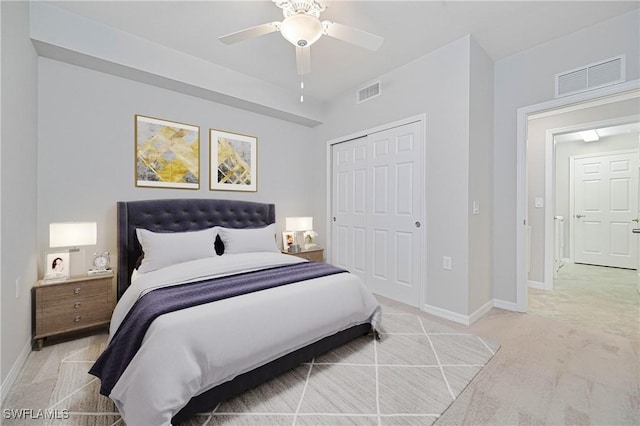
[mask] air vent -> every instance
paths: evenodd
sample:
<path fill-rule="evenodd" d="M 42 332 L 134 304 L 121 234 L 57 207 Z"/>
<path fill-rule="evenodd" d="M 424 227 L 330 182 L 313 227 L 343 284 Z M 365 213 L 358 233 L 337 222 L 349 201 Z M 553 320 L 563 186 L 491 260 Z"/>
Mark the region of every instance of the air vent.
<path fill-rule="evenodd" d="M 378 96 L 381 94 L 381 85 L 380 81 L 378 81 L 369 85 L 357 91 L 357 103 L 360 103 Z"/>
<path fill-rule="evenodd" d="M 617 57 L 559 74 L 556 75 L 555 82 L 555 98 L 587 91 L 619 83 L 625 81 L 625 54 Z"/>

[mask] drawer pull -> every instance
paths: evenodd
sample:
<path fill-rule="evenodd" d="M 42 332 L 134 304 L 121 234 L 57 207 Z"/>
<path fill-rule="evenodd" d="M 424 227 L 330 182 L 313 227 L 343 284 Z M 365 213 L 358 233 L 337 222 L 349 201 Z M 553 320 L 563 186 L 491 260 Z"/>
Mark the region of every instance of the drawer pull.
<path fill-rule="evenodd" d="M 80 308 L 81 304 L 79 301 L 76 301 L 74 305 L 75 310 L 76 309 Z"/>
<path fill-rule="evenodd" d="M 76 323 L 81 321 L 81 317 L 82 316 L 78 315 L 74 318 L 74 322 L 76 322 Z"/>
<path fill-rule="evenodd" d="M 75 294 L 79 294 L 81 289 L 82 288 L 77 287 L 79 288 L 75 288 L 74 293 Z"/>

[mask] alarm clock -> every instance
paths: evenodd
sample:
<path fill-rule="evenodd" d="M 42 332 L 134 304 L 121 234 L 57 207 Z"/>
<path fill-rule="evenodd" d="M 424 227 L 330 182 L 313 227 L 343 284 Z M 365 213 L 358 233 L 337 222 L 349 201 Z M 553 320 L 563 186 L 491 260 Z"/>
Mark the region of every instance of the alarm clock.
<path fill-rule="evenodd" d="M 111 271 L 110 266 L 110 254 L 108 251 L 103 253 L 94 253 L 93 268 L 89 272 L 90 275 L 95 274 L 106 273 Z"/>

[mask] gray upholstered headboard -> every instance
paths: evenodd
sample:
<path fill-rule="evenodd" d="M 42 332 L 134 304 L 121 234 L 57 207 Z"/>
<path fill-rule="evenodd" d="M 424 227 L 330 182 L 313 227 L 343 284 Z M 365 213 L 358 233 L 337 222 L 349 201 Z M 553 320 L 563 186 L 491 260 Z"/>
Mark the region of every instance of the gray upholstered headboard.
<path fill-rule="evenodd" d="M 117 236 L 118 256 L 117 286 L 119 299 L 130 284 L 130 278 L 138 259 L 142 253 L 141 247 L 136 236 L 136 228 L 142 228 L 157 232 L 177 232 L 198 230 L 218 226 L 222 226 L 230 228 L 253 228 L 262 227 L 275 222 L 275 204 L 269 204 L 243 201 L 208 199 L 165 199 L 163 200 L 152 200 L 121 202 L 117 202 L 117 220 L 118 232 Z"/>

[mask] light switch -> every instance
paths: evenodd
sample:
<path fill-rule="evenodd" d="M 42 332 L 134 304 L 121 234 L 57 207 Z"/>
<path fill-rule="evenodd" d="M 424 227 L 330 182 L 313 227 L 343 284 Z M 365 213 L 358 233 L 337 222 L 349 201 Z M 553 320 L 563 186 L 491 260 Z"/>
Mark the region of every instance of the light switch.
<path fill-rule="evenodd" d="M 473 201 L 472 214 L 474 215 L 478 215 L 480 214 L 480 210 L 479 203 L 478 201 Z"/>
<path fill-rule="evenodd" d="M 544 205 L 544 199 L 541 197 L 536 197 L 535 200 L 535 207 L 538 208 L 542 208 Z"/>

